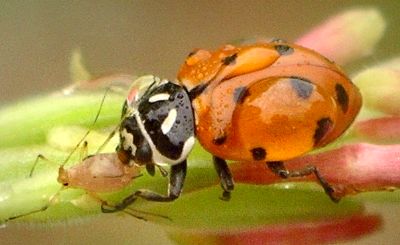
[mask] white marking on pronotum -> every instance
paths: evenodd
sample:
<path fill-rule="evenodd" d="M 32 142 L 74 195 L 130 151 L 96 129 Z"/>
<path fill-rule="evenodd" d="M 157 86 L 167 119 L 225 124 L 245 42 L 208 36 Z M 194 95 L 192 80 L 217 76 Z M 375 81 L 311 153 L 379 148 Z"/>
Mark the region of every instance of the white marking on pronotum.
<path fill-rule="evenodd" d="M 125 128 L 121 131 L 121 136 L 124 138 L 123 147 L 124 150 L 128 150 L 130 146 L 131 150 L 131 154 L 134 156 L 137 148 L 135 144 L 134 146 L 133 139 L 134 141 L 132 133 L 131 135 Z"/>
<path fill-rule="evenodd" d="M 195 138 L 194 136 L 190 136 L 185 142 L 180 156 L 179 159 L 173 160 L 175 159 L 170 159 L 160 153 L 157 149 L 146 130 L 142 122 L 139 114 L 134 115 L 138 123 L 138 125 L 143 135 L 149 144 L 152 150 L 152 153 L 153 161 L 155 164 L 163 166 L 164 165 L 172 165 L 180 163 L 185 159 L 186 159 L 188 154 L 189 154 L 193 147 L 195 142 Z"/>
<path fill-rule="evenodd" d="M 185 142 L 182 150 L 181 157 L 184 156 L 186 157 L 190 152 L 192 149 L 195 142 L 195 138 L 194 136 L 190 136 Z"/>
<path fill-rule="evenodd" d="M 148 101 L 151 103 L 153 103 L 159 101 L 164 101 L 169 99 L 170 95 L 166 93 L 159 93 L 161 94 L 157 94 L 150 97 Z"/>
<path fill-rule="evenodd" d="M 177 110 L 175 109 L 171 109 L 168 114 L 164 121 L 163 122 L 161 126 L 161 131 L 162 129 L 163 134 L 167 134 L 171 129 L 173 125 L 175 122 L 177 115 Z"/>

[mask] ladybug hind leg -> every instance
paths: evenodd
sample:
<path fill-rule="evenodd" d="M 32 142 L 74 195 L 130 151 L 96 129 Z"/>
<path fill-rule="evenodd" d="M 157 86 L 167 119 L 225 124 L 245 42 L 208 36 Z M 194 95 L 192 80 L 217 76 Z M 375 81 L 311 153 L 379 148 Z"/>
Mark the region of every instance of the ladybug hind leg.
<path fill-rule="evenodd" d="M 234 188 L 234 184 L 231 172 L 225 160 L 216 156 L 213 156 L 213 158 L 214 166 L 219 177 L 221 182 L 221 186 L 224 191 L 222 196 L 221 199 L 226 201 L 230 200 L 230 196 L 231 192 Z"/>
<path fill-rule="evenodd" d="M 309 165 L 303 168 L 304 169 L 294 170 L 289 170 L 285 167 L 283 162 L 281 161 L 270 161 L 272 162 L 267 162 L 267 165 L 270 170 L 274 173 L 280 177 L 285 179 L 293 177 L 302 177 L 314 174 L 326 193 L 330 198 L 332 201 L 337 202 L 341 199 L 334 195 L 334 189 L 321 175 L 318 170 L 315 166 Z"/>
<path fill-rule="evenodd" d="M 109 213 L 121 211 L 128 207 L 136 201 L 138 197 L 140 197 L 149 201 L 164 202 L 169 202 L 174 200 L 179 197 L 183 188 L 184 181 L 186 176 L 187 166 L 186 159 L 180 163 L 172 166 L 168 188 L 168 195 L 163 195 L 147 189 L 142 189 L 138 190 L 124 199 L 123 198 L 122 202 L 115 205 L 110 205 L 106 202 L 103 202 L 101 208 L 103 213 Z"/>

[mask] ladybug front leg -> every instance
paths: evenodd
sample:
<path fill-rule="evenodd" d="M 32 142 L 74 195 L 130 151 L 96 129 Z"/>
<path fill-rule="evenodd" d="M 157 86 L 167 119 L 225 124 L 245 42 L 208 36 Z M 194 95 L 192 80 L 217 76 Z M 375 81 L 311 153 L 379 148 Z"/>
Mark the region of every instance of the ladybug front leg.
<path fill-rule="evenodd" d="M 270 170 L 280 177 L 285 179 L 293 177 L 302 177 L 314 174 L 321 185 L 324 189 L 325 193 L 329 196 L 332 201 L 337 202 L 341 199 L 339 198 L 334 195 L 334 189 L 320 174 L 318 170 L 315 166 L 309 165 L 299 170 L 287 170 L 282 161 L 273 161 L 271 162 L 267 162 L 267 165 Z"/>
<path fill-rule="evenodd" d="M 224 190 L 223 195 L 221 199 L 226 201 L 230 199 L 230 194 L 231 192 L 234 188 L 234 184 L 231 172 L 225 160 L 216 156 L 213 156 L 213 160 L 215 168 L 219 177 L 221 182 L 221 186 Z"/>
<path fill-rule="evenodd" d="M 105 213 L 110 213 L 119 211 L 123 210 L 136 201 L 138 197 L 140 197 L 150 201 L 163 202 L 169 202 L 174 200 L 180 196 L 183 186 L 186 175 L 187 167 L 187 163 L 185 159 L 184 161 L 171 167 L 171 171 L 168 189 L 168 194 L 164 195 L 151 191 L 152 190 L 141 189 L 137 191 L 131 195 L 127 197 L 120 203 L 113 206 L 106 203 L 108 202 L 103 202 L 101 209 Z"/>
<path fill-rule="evenodd" d="M 181 193 L 183 188 L 184 182 L 186 176 L 187 166 L 186 160 L 184 160 L 184 161 L 171 167 L 171 173 L 168 190 L 168 195 L 162 195 L 158 193 L 149 190 L 143 189 L 136 191 L 134 195 L 137 197 L 140 197 L 150 201 L 165 202 L 173 201 L 174 200 L 179 197 Z"/>

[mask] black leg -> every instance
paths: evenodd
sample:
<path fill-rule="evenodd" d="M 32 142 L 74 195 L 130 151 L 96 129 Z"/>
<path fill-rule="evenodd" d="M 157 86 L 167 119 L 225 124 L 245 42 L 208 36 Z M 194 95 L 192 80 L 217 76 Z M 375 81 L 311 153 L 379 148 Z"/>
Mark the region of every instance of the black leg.
<path fill-rule="evenodd" d="M 337 202 L 341 199 L 337 197 L 334 194 L 334 189 L 320 174 L 318 170 L 315 166 L 309 165 L 299 170 L 287 170 L 282 161 L 275 161 L 273 162 L 267 162 L 267 165 L 270 170 L 282 178 L 300 177 L 307 176 L 313 174 L 314 174 L 321 185 L 324 189 L 325 193 L 329 196 L 332 201 Z"/>
<path fill-rule="evenodd" d="M 179 197 L 183 188 L 184 181 L 186 176 L 187 164 L 185 159 L 184 161 L 171 167 L 171 173 L 169 182 L 168 193 L 167 195 L 163 195 L 146 189 L 139 190 L 127 197 L 120 203 L 113 206 L 109 205 L 104 201 L 101 208 L 103 213 L 108 213 L 115 212 L 123 210 L 134 202 L 135 202 L 138 197 L 140 197 L 150 201 L 165 202 L 169 202 L 174 200 Z"/>
<path fill-rule="evenodd" d="M 231 191 L 234 189 L 234 184 L 231 172 L 225 160 L 216 156 L 213 156 L 213 160 L 215 168 L 219 177 L 221 182 L 221 186 L 224 191 L 221 199 L 224 200 L 229 200 Z"/>

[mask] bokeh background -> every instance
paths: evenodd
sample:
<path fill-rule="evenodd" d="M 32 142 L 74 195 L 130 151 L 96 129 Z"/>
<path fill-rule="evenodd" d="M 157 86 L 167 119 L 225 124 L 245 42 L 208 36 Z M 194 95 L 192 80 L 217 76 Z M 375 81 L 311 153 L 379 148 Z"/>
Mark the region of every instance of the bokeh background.
<path fill-rule="evenodd" d="M 362 6 L 373 6 L 380 9 L 388 23 L 387 32 L 384 39 L 377 48 L 376 54 L 361 64 L 356 64 L 348 69 L 376 60 L 393 56 L 400 53 L 398 24 L 400 23 L 400 1 L 342 0 L 330 1 L 318 0 L 210 1 L 107 1 L 101 0 L 81 1 L 10 1 L 0 0 L 0 103 L 17 100 L 22 97 L 54 90 L 69 82 L 68 64 L 71 52 L 74 48 L 80 48 L 90 71 L 96 75 L 124 72 L 138 75 L 153 74 L 168 78 L 174 78 L 179 67 L 188 53 L 194 48 L 217 48 L 223 44 L 251 37 L 278 37 L 288 40 L 293 40 L 326 18 L 345 9 Z"/>
<path fill-rule="evenodd" d="M 400 55 L 400 14 L 400 1 L 342 0 L 328 1 L 324 0 L 206 1 L 105 1 L 101 0 L 83 1 L 10 1 L 0 0 L 0 106 L 29 96 L 33 96 L 57 89 L 69 83 L 69 62 L 71 51 L 76 48 L 80 48 L 84 56 L 87 67 L 95 75 L 109 74 L 120 72 L 138 75 L 151 74 L 173 79 L 180 65 L 188 53 L 194 48 L 203 48 L 214 49 L 225 43 L 253 37 L 279 37 L 290 41 L 295 39 L 328 17 L 347 9 L 355 7 L 375 7 L 381 10 L 388 24 L 385 37 L 379 44 L 374 55 L 346 68 L 350 73 L 362 67 Z M 72 227 L 62 224 L 54 228 L 44 227 L 26 227 L 19 225 L 0 230 L 0 243 L 18 244 L 35 243 L 47 244 L 82 243 L 86 240 L 96 244 L 122 243 L 128 241 L 130 237 L 138 237 L 142 244 L 171 244 L 159 229 L 148 224 L 138 223 L 134 219 L 122 215 L 110 216 L 105 215 Z M 400 208 L 388 206 L 383 207 L 371 207 L 384 213 L 386 221 L 384 230 L 360 241 L 350 242 L 348 244 L 394 244 L 398 240 L 393 236 L 399 232 L 397 217 L 391 212 Z"/>

